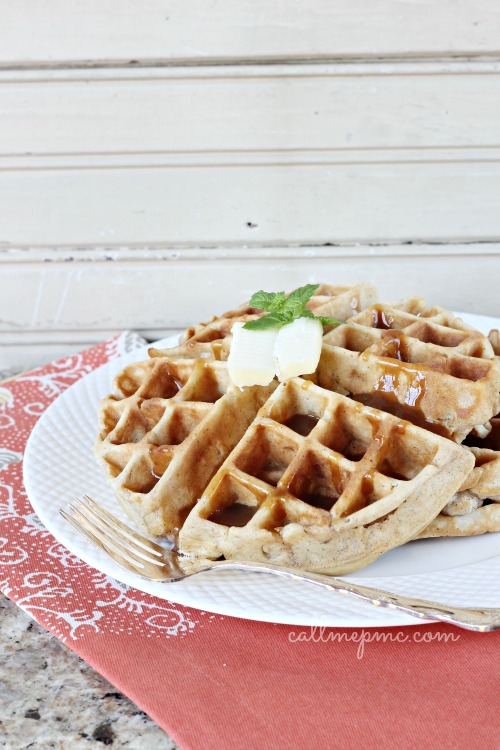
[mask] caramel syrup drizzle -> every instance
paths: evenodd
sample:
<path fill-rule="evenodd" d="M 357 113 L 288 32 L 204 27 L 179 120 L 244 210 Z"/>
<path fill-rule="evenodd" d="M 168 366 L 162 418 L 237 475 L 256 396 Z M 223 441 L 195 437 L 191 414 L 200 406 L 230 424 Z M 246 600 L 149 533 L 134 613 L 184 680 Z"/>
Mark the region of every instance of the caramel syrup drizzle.
<path fill-rule="evenodd" d="M 384 371 L 374 386 L 374 391 L 391 394 L 399 401 L 398 394 L 402 386 L 405 394 L 403 403 L 407 406 L 417 410 L 421 410 L 421 403 L 425 395 L 427 383 L 425 371 L 431 369 L 422 364 L 414 365 L 407 362 L 409 355 L 409 346 L 408 339 L 402 331 L 392 330 L 383 334 L 382 339 L 386 355 L 380 358 L 379 363 Z M 410 385 L 408 386 L 407 378 L 402 382 L 402 374 L 410 377 Z"/>
<path fill-rule="evenodd" d="M 385 309 L 381 304 L 377 304 L 372 306 L 371 310 L 372 320 L 372 327 L 378 329 L 386 330 L 392 328 L 393 319 L 389 313 Z"/>

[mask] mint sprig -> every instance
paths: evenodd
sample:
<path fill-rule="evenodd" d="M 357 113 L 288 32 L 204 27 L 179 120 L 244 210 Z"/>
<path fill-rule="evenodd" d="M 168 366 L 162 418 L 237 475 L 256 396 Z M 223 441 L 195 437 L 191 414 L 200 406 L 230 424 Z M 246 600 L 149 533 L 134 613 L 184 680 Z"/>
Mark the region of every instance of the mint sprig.
<path fill-rule="evenodd" d="M 250 301 L 250 306 L 268 312 L 272 312 L 281 308 L 285 302 L 286 298 L 285 292 L 273 293 L 275 292 L 268 293 L 261 290 L 253 295 Z"/>
<path fill-rule="evenodd" d="M 250 300 L 250 306 L 269 313 L 255 320 L 246 322 L 243 327 L 249 330 L 267 330 L 281 327 L 301 317 L 312 318 L 319 320 L 323 326 L 340 324 L 344 322 L 334 318 L 323 316 L 316 316 L 306 306 L 309 301 L 319 287 L 319 284 L 308 284 L 295 290 L 287 297 L 285 292 L 265 292 L 261 290 L 255 293 Z"/>

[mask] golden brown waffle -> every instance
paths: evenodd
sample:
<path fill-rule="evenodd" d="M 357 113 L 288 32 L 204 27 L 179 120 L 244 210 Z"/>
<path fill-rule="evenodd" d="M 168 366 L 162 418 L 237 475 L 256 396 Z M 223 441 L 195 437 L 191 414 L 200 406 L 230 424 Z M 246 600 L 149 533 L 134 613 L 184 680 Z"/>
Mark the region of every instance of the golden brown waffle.
<path fill-rule="evenodd" d="M 376 289 L 372 285 L 364 283 L 354 285 L 334 286 L 326 284 L 321 284 L 306 306 L 317 315 L 335 317 L 340 320 L 344 320 L 372 305 L 377 301 L 378 295 Z M 180 343 L 184 343 L 193 337 L 198 335 L 202 330 L 216 321 L 223 319 L 242 319 L 242 316 L 252 316 L 259 317 L 264 314 L 260 309 L 250 307 L 247 303 L 237 308 L 226 312 L 219 317 L 213 316 L 209 321 L 188 327 L 180 336 Z"/>
<path fill-rule="evenodd" d="M 148 352 L 150 357 L 168 357 L 175 360 L 184 359 L 195 359 L 200 358 L 208 360 L 226 361 L 229 355 L 232 338 L 231 329 L 236 320 L 245 321 L 255 319 L 257 315 L 246 315 L 239 318 L 217 318 L 212 323 L 202 326 L 199 331 L 188 340 L 176 347 L 165 349 L 150 348 Z"/>
<path fill-rule="evenodd" d="M 491 344 L 494 351 L 495 355 L 500 357 L 500 334 L 499 330 L 494 329 L 489 332 L 488 338 Z"/>
<path fill-rule="evenodd" d="M 420 298 L 411 298 L 394 306 L 382 304 L 376 304 L 349 319 L 349 322 L 381 331 L 397 331 L 422 342 L 450 349 L 452 353 L 456 352 L 474 357 L 490 359 L 494 357 L 493 345 L 488 338 L 456 316 L 451 312 L 438 307 L 428 309 Z"/>
<path fill-rule="evenodd" d="M 382 308 L 390 308 L 399 311 L 409 313 L 415 317 L 422 318 L 434 323 L 458 330 L 471 331 L 475 331 L 474 327 L 466 323 L 452 312 L 439 306 L 428 307 L 426 301 L 420 297 L 410 297 L 396 303 L 391 303 L 387 305 L 383 305 Z"/>
<path fill-rule="evenodd" d="M 474 462 L 471 452 L 443 438 L 391 416 L 319 387 L 301 378 L 293 378 L 281 384 L 262 408 L 242 439 L 221 467 L 188 517 L 179 535 L 179 548 L 188 555 L 212 559 L 221 557 L 265 562 L 336 574 L 347 573 L 367 565 L 388 550 L 413 538 L 431 521 L 459 488 L 472 469 Z"/>
<path fill-rule="evenodd" d="M 479 535 L 490 532 L 500 532 L 500 503 L 491 501 L 487 501 L 486 503 L 476 509 L 469 512 L 453 516 L 446 515 L 441 512 L 417 538 L 445 537 L 458 537 Z"/>
<path fill-rule="evenodd" d="M 246 313 L 240 316 L 215 318 L 213 322 L 200 326 L 196 334 L 195 334 L 175 348 L 163 349 L 150 348 L 148 352 L 151 357 L 162 357 L 167 356 L 174 359 L 181 359 L 185 358 L 192 359 L 200 358 L 221 361 L 226 361 L 229 355 L 232 338 L 231 331 L 233 324 L 237 321 L 245 322 L 260 317 L 261 313 L 257 314 Z"/>
<path fill-rule="evenodd" d="M 183 360 L 176 362 L 163 357 L 126 366 L 116 377 L 112 394 L 102 401 L 99 416 L 99 434 L 95 449 L 97 459 L 105 468 L 107 477 L 124 509 L 142 530 L 161 537 L 181 527 L 186 516 L 228 454 L 237 443 L 275 386 L 248 388 L 242 391 L 230 384 L 226 363 L 200 360 L 195 361 Z"/>
<path fill-rule="evenodd" d="M 468 443 L 475 443 L 470 448 L 475 458 L 475 467 L 460 489 L 432 523 L 421 533 L 419 537 L 454 536 L 467 536 L 500 531 L 500 416 L 491 420 L 491 430 L 485 438 L 470 437 Z"/>
<path fill-rule="evenodd" d="M 387 411 L 460 443 L 477 426 L 480 430 L 500 408 L 500 365 L 487 338 L 448 312 L 436 308 L 425 311 L 417 299 L 397 306 L 375 305 L 350 319 L 347 325 L 339 326 L 324 336 L 322 354 L 317 373 L 318 383 L 325 388 L 350 396 L 361 402 Z"/>
<path fill-rule="evenodd" d="M 232 325 L 237 321 L 245 322 L 262 316 L 265 312 L 245 305 L 226 312 L 221 317 L 213 317 L 210 321 L 189 327 L 180 337 L 179 347 L 165 350 L 153 348 L 149 350 L 150 356 L 167 356 L 171 358 L 204 358 L 226 361 L 230 351 Z M 377 291 L 372 285 L 362 284 L 347 286 L 333 286 L 322 284 L 306 306 L 317 315 L 332 317 L 343 321 L 377 301 Z"/>
<path fill-rule="evenodd" d="M 500 452 L 500 413 L 490 420 L 489 425 L 490 429 L 486 434 L 481 437 L 474 435 L 469 436 L 466 443 L 471 447 L 484 448 Z"/>

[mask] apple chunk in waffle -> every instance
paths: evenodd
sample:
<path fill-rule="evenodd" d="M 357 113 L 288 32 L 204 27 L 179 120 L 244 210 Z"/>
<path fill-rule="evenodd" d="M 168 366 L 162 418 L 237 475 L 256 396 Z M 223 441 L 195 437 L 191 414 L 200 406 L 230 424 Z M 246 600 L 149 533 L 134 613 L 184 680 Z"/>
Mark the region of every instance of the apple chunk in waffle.
<path fill-rule="evenodd" d="M 209 321 L 191 326 L 181 335 L 179 347 L 164 350 L 152 348 L 149 350 L 150 356 L 168 356 L 172 358 L 203 358 L 221 360 L 227 360 L 232 339 L 231 330 L 235 322 L 246 322 L 264 316 L 264 311 L 245 304 L 236 309 L 227 311 L 218 317 L 214 317 Z M 344 321 L 376 302 L 377 298 L 377 291 L 372 285 L 364 283 L 356 285 L 342 286 L 320 285 L 307 304 L 307 308 L 316 315 L 335 318 Z"/>
<path fill-rule="evenodd" d="M 474 428 L 481 429 L 500 408 L 500 364 L 495 358 L 491 343 L 484 335 L 467 326 L 452 314 L 439 308 L 427 312 L 421 310 L 416 314 L 392 306 L 375 305 L 325 335 L 318 371 L 318 383 L 322 386 L 394 414 L 460 443 Z M 406 306 L 414 310 L 416 304 Z"/>
<path fill-rule="evenodd" d="M 179 536 L 179 548 L 185 555 L 213 559 L 219 558 L 252 560 L 334 574 L 344 574 L 366 566 L 385 552 L 415 537 L 438 513 L 460 487 L 475 463 L 471 452 L 450 441 L 388 414 L 363 405 L 341 395 L 327 391 L 299 377 L 283 382 L 263 406 L 241 440 L 223 464 L 187 518 Z"/>
<path fill-rule="evenodd" d="M 226 363 L 200 360 L 185 360 L 175 361 L 165 358 L 155 358 L 147 361 L 128 365 L 116 376 L 112 393 L 101 402 L 99 417 L 99 433 L 95 448 L 96 458 L 105 469 L 107 478 L 123 508 L 142 531 L 162 537 L 178 529 L 214 474 L 241 437 L 275 386 L 249 388 L 241 391 L 230 383 Z"/>

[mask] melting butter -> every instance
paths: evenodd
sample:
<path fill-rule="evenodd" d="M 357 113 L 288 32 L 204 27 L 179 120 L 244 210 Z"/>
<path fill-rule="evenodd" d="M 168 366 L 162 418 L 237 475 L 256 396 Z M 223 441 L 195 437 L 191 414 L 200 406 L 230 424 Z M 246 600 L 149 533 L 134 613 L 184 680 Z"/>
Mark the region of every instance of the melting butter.
<path fill-rule="evenodd" d="M 242 328 L 245 323 L 235 322 L 232 327 L 232 341 L 228 361 L 229 378 L 238 387 L 257 385 L 267 385 L 273 380 L 276 370 L 275 344 L 278 333 L 277 329 L 255 331 Z"/>
<path fill-rule="evenodd" d="M 234 322 L 232 329 L 232 340 L 228 363 L 229 375 L 232 382 L 239 387 L 258 385 L 268 385 L 276 374 L 280 381 L 306 374 L 311 374 L 316 370 L 321 352 L 323 329 L 320 321 L 310 318 L 299 318 L 279 329 L 261 330 L 254 331 L 243 328 L 244 322 Z"/>
<path fill-rule="evenodd" d="M 320 321 L 310 318 L 299 318 L 279 329 L 275 345 L 275 353 L 277 361 L 277 369 L 276 373 L 280 381 L 305 374 L 312 374 L 317 368 L 321 352 L 323 329 Z"/>

